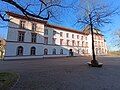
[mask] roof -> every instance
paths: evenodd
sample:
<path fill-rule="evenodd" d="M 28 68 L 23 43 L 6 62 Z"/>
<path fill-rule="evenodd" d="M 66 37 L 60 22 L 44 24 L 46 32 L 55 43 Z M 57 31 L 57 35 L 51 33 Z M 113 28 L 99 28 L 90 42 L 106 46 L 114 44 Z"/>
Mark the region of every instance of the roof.
<path fill-rule="evenodd" d="M 6 12 L 8 16 L 13 16 L 14 17 L 23 19 L 32 21 L 45 24 L 46 23 L 48 22 L 41 20 L 34 18 L 30 17 L 26 17 L 26 16 L 14 13 L 10 12 Z"/>
<path fill-rule="evenodd" d="M 67 28 L 60 26 L 55 25 L 46 23 L 45 26 L 53 28 L 60 29 L 71 32 L 83 34 L 88 35 L 88 34 L 81 31 L 76 30 Z"/>
<path fill-rule="evenodd" d="M 83 32 L 86 33 L 84 32 L 88 33 L 88 30 L 92 29 L 89 27 L 91 26 L 88 26 L 84 28 Z M 95 33 L 93 34 L 98 35 L 105 36 L 100 33 Z M 100 30 L 96 28 L 92 28 L 95 29 L 93 30 L 100 31 Z"/>
<path fill-rule="evenodd" d="M 16 17 L 17 18 L 21 18 L 26 20 L 30 20 L 35 22 L 42 23 L 46 26 L 49 27 L 58 29 L 62 29 L 62 30 L 71 32 L 83 34 L 88 35 L 88 34 L 81 31 L 71 29 L 60 26 L 55 25 L 47 23 L 47 21 L 40 20 L 35 18 L 30 17 L 26 17 L 26 16 L 14 13 L 10 12 L 6 12 L 8 16 Z"/>
<path fill-rule="evenodd" d="M 84 28 L 83 31 L 86 31 L 90 29 L 90 26 L 88 26 Z M 98 31 L 101 31 L 97 28 L 92 28 Z"/>

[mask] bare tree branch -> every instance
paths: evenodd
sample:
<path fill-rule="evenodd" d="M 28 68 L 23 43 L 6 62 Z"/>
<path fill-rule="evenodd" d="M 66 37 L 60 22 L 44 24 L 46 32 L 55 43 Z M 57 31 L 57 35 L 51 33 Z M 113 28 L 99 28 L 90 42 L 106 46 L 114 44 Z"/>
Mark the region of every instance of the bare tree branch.
<path fill-rule="evenodd" d="M 4 18 L 5 16 L 6 15 L 2 16 L 2 14 L 0 14 L 0 18 L 4 21 L 10 21 L 10 19 L 6 19 Z"/>
<path fill-rule="evenodd" d="M 3 0 L 1 1 L 6 3 L 6 4 L 11 6 L 12 8 L 12 6 L 17 9 L 21 11 L 23 15 L 24 14 L 26 17 L 30 18 L 27 16 L 29 16 L 40 19 L 45 20 L 47 20 L 51 18 L 51 17 L 54 18 L 56 17 L 55 14 L 60 11 L 61 8 L 69 8 L 68 6 L 64 7 L 66 6 L 61 5 L 61 0 L 34 0 L 36 1 L 32 0 L 34 1 L 28 1 L 30 2 L 26 1 L 25 2 L 24 4 L 22 1 L 16 0 L 18 1 L 14 0 Z M 3 14 L 1 14 L 0 17 L 2 20 L 6 21 L 5 16 L 4 18 Z M 57 12 L 55 11 L 58 10 Z"/>

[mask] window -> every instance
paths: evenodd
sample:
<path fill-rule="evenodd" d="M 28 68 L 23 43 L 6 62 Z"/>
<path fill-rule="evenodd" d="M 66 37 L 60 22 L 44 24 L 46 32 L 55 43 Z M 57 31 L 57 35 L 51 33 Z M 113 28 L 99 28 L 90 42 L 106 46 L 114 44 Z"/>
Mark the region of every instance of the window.
<path fill-rule="evenodd" d="M 88 53 L 88 48 L 86 51 L 87 55 Z"/>
<path fill-rule="evenodd" d="M 73 39 L 72 41 L 72 46 L 74 46 L 75 45 L 75 41 Z"/>
<path fill-rule="evenodd" d="M 101 54 L 101 48 L 99 48 L 99 54 Z"/>
<path fill-rule="evenodd" d="M 60 45 L 63 45 L 63 39 L 60 39 Z"/>
<path fill-rule="evenodd" d="M 78 50 L 78 54 L 80 54 L 80 50 L 78 48 L 77 52 Z"/>
<path fill-rule="evenodd" d="M 101 46 L 103 47 L 103 42 L 101 42 Z"/>
<path fill-rule="evenodd" d="M 79 46 L 79 41 L 77 41 L 77 46 Z"/>
<path fill-rule="evenodd" d="M 31 42 L 35 43 L 36 42 L 36 38 L 37 34 L 35 33 L 31 33 Z"/>
<path fill-rule="evenodd" d="M 63 54 L 63 49 L 61 49 L 60 52 L 60 54 Z"/>
<path fill-rule="evenodd" d="M 82 41 L 82 46 L 84 46 L 84 41 Z"/>
<path fill-rule="evenodd" d="M 94 35 L 94 39 L 96 39 L 96 35 Z"/>
<path fill-rule="evenodd" d="M 48 37 L 44 37 L 44 44 L 48 44 Z"/>
<path fill-rule="evenodd" d="M 97 41 L 94 41 L 95 46 L 97 47 Z"/>
<path fill-rule="evenodd" d="M 98 48 L 96 48 L 96 54 L 98 54 Z"/>
<path fill-rule="evenodd" d="M 66 35 L 67 39 L 69 36 L 69 34 L 67 32 Z"/>
<path fill-rule="evenodd" d="M 56 44 L 56 38 L 51 39 L 53 40 L 53 44 Z"/>
<path fill-rule="evenodd" d="M 48 55 L 48 49 L 44 49 L 44 55 Z"/>
<path fill-rule="evenodd" d="M 74 34 L 72 34 L 72 38 L 74 38 Z"/>
<path fill-rule="evenodd" d="M 104 50 L 103 47 L 101 53 L 104 54 Z"/>
<path fill-rule="evenodd" d="M 48 35 L 48 29 L 45 29 L 44 31 L 44 35 Z"/>
<path fill-rule="evenodd" d="M 81 40 L 83 40 L 83 36 L 81 36 Z"/>
<path fill-rule="evenodd" d="M 77 39 L 79 39 L 79 35 L 77 35 Z"/>
<path fill-rule="evenodd" d="M 85 50 L 83 48 L 82 53 L 83 54 L 85 54 Z"/>
<path fill-rule="evenodd" d="M 103 35 L 102 37 L 101 37 L 103 41 L 104 39 Z"/>
<path fill-rule="evenodd" d="M 98 46 L 100 46 L 100 42 L 98 40 Z"/>
<path fill-rule="evenodd" d="M 53 55 L 56 55 L 56 49 L 53 49 Z"/>
<path fill-rule="evenodd" d="M 62 37 L 63 36 L 63 32 L 60 32 L 60 36 Z"/>
<path fill-rule="evenodd" d="M 56 31 L 53 31 L 53 35 L 57 34 L 56 33 Z"/>
<path fill-rule="evenodd" d="M 30 55 L 35 55 L 36 51 L 36 48 L 35 47 L 31 47 L 31 51 Z"/>
<path fill-rule="evenodd" d="M 69 40 L 67 40 L 67 45 L 69 45 Z"/>
<path fill-rule="evenodd" d="M 35 31 L 36 31 L 36 24 L 34 23 L 32 23 L 32 30 Z"/>
<path fill-rule="evenodd" d="M 24 29 L 25 27 L 25 21 L 20 21 L 20 28 Z"/>
<path fill-rule="evenodd" d="M 23 42 L 24 42 L 24 33 L 26 32 L 19 31 L 18 34 L 18 41 Z"/>
<path fill-rule="evenodd" d="M 100 36 L 98 36 L 98 40 L 100 40 Z"/>
<path fill-rule="evenodd" d="M 23 47 L 21 46 L 20 45 L 17 49 L 17 55 L 22 56 L 23 54 Z"/>
<path fill-rule="evenodd" d="M 86 47 L 88 47 L 88 42 L 86 42 Z"/>

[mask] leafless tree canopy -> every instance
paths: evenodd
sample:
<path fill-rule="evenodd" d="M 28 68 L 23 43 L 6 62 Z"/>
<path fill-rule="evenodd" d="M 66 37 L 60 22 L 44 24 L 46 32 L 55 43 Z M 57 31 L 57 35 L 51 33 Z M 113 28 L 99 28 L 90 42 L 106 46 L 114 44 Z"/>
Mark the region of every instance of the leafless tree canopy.
<path fill-rule="evenodd" d="M 113 36 L 111 43 L 115 45 L 112 46 L 115 46 L 119 48 L 120 50 L 120 29 L 117 30 L 114 32 L 113 33 L 114 38 Z"/>
<path fill-rule="evenodd" d="M 29 16 L 45 20 L 49 20 L 47 19 L 54 17 L 55 19 L 58 14 L 59 16 L 58 10 L 59 12 L 61 8 L 66 7 L 62 5 L 62 1 L 60 0 L 3 0 L 1 1 L 0 2 L 2 5 L 3 3 L 3 7 L 0 8 L 0 18 L 5 21 L 9 21 L 8 17 L 7 19 L 6 16 L 6 11 L 15 12 L 20 13 L 20 12 L 26 16 Z"/>
<path fill-rule="evenodd" d="M 91 17 L 92 22 L 93 26 L 102 26 L 106 23 L 111 23 L 111 21 L 110 17 L 118 13 L 118 8 L 111 9 L 110 6 L 112 5 L 108 5 L 102 2 L 107 2 L 104 0 L 80 0 L 79 4 L 77 5 L 80 6 L 76 8 L 77 12 L 77 22 L 75 23 L 78 23 L 84 26 L 88 26 L 90 23 L 90 18 Z M 90 16 L 89 18 L 89 14 Z"/>

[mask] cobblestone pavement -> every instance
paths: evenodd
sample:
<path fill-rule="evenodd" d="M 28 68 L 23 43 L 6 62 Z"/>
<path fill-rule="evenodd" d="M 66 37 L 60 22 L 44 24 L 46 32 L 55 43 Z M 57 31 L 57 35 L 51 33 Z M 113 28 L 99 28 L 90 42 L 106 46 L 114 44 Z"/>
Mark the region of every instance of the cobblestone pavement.
<path fill-rule="evenodd" d="M 97 57 L 97 59 L 98 61 L 103 63 L 104 64 L 102 68 L 89 67 L 87 64 L 87 62 L 91 60 L 91 57 L 74 57 L 60 58 L 48 59 L 30 60 L 24 60 L 6 61 L 0 61 L 0 72 L 15 72 L 19 74 L 20 75 L 20 79 L 12 89 L 13 90 L 120 90 L 120 57 L 107 57 L 103 56 L 105 57 Z"/>

